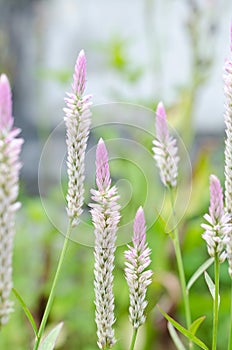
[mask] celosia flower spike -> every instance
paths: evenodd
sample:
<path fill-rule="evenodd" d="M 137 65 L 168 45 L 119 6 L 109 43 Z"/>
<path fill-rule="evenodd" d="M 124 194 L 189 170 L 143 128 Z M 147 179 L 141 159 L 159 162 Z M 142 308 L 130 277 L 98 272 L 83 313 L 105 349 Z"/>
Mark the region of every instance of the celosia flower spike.
<path fill-rule="evenodd" d="M 178 150 L 176 144 L 176 139 L 169 134 L 167 122 L 166 112 L 162 102 L 161 101 L 158 105 L 156 113 L 156 138 L 153 142 L 154 146 L 153 149 L 154 155 L 154 159 L 155 159 L 160 172 L 161 180 L 165 186 L 170 187 L 175 187 L 177 184 L 178 171 L 178 167 L 179 157 L 177 156 Z"/>
<path fill-rule="evenodd" d="M 113 325 L 115 321 L 114 312 L 113 275 L 115 246 L 117 228 L 120 218 L 120 207 L 117 202 L 119 198 L 116 187 L 110 187 L 111 182 L 108 161 L 107 151 L 104 143 L 102 139 L 99 140 L 96 152 L 96 181 L 98 189 L 96 190 L 91 189 L 92 197 L 94 203 L 90 204 L 92 219 L 95 229 L 95 243 L 94 254 L 95 258 L 94 273 L 95 278 L 94 282 L 96 314 L 95 320 L 97 327 L 97 335 L 98 339 L 97 343 L 100 349 L 111 348 L 115 343 L 115 341 Z"/>
<path fill-rule="evenodd" d="M 227 213 L 231 215 L 231 222 L 232 220 L 232 58 L 226 60 L 225 65 L 224 83 L 225 103 L 225 123 L 226 127 L 225 154 L 225 199 L 226 209 Z M 228 235 L 228 241 L 226 250 L 227 252 L 227 257 L 229 265 L 229 273 L 232 279 L 232 232 L 230 231 Z M 232 24 L 231 27 L 231 45 L 230 47 L 232 52 Z"/>
<path fill-rule="evenodd" d="M 65 101 L 67 106 L 64 110 L 66 115 L 64 119 L 66 124 L 67 132 L 67 140 L 66 138 L 68 157 L 67 155 L 68 178 L 67 208 L 68 217 L 72 220 L 72 226 L 76 226 L 79 222 L 79 218 L 83 210 L 82 208 L 84 203 L 84 185 L 85 155 L 90 128 L 91 119 L 90 121 L 91 114 L 90 109 L 91 101 L 90 103 L 91 95 L 83 96 L 85 87 L 86 77 L 86 59 L 83 49 L 79 55 L 75 66 L 74 79 L 73 86 L 72 84 L 73 93 L 68 93 Z"/>
<path fill-rule="evenodd" d="M 204 217 L 208 224 L 202 224 L 202 229 L 203 227 L 205 231 L 202 237 L 206 242 L 209 255 L 213 257 L 217 254 L 219 258 L 219 262 L 221 263 L 225 260 L 226 256 L 225 248 L 228 240 L 228 234 L 231 229 L 230 219 L 230 215 L 224 212 L 223 198 L 223 194 L 219 179 L 214 175 L 210 175 L 210 201 L 209 214 L 205 214 Z"/>
<path fill-rule="evenodd" d="M 129 310 L 129 318 L 132 325 L 134 329 L 139 328 L 145 321 L 145 316 L 144 312 L 147 305 L 146 297 L 147 287 L 151 282 L 152 270 L 145 270 L 149 265 L 151 261 L 150 256 L 151 251 L 148 247 L 146 240 L 146 230 L 144 213 L 142 207 L 140 207 L 137 212 L 135 217 L 134 224 L 134 234 L 132 240 L 133 246 L 128 245 L 128 249 L 125 253 L 126 263 L 125 274 L 126 280 L 128 284 L 129 290 L 130 303 Z"/>
<path fill-rule="evenodd" d="M 21 166 L 19 158 L 23 141 L 22 139 L 17 139 L 16 136 L 20 133 L 19 129 L 12 128 L 13 124 L 11 91 L 8 78 L 4 74 L 0 76 L 0 325 L 6 324 L 9 318 L 9 314 L 13 311 L 13 303 L 9 299 L 11 290 L 13 285 L 12 278 L 12 265 L 13 243 L 14 234 L 15 212 L 21 205 L 17 201 L 19 187 L 19 173 Z"/>

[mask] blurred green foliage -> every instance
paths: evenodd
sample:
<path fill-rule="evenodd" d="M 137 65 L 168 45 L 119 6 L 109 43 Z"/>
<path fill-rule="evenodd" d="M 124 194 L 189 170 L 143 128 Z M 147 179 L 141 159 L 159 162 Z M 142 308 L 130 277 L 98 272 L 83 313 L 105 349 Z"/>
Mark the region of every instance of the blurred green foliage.
<path fill-rule="evenodd" d="M 41 320 L 43 312 L 62 245 L 64 237 L 50 222 L 42 205 L 39 197 L 30 198 L 21 194 L 22 208 L 17 217 L 14 258 L 14 286 L 21 295 L 33 314 L 37 323 Z M 93 248 L 71 241 L 69 247 L 58 285 L 55 301 L 49 320 L 47 331 L 60 321 L 64 321 L 63 329 L 57 345 L 57 349 L 75 349 L 92 350 L 97 349 L 96 342 L 94 315 L 93 265 Z M 147 238 L 152 251 L 152 268 L 154 272 L 153 282 L 148 291 L 147 321 L 139 332 L 138 345 L 137 349 L 149 350 L 154 349 L 172 349 L 165 323 L 155 306 L 158 303 L 173 317 L 184 325 L 184 314 L 172 244 L 166 231 L 166 221 L 170 213 L 165 208 L 157 217 L 155 193 L 162 184 L 154 183 L 152 190 L 154 194 L 154 202 L 150 204 L 156 220 L 151 220 L 152 213 L 148 213 L 148 227 Z M 216 170 L 215 150 L 219 148 L 218 154 L 224 152 L 221 141 L 211 140 L 210 147 L 200 148 L 196 154 L 193 166 L 192 189 L 190 201 L 186 212 L 179 224 L 184 262 L 187 280 L 208 257 L 205 244 L 201 237 L 202 231 L 200 227 L 203 215 L 207 210 L 209 200 L 208 189 L 208 178 L 210 173 Z M 124 277 L 124 255 L 125 245 L 120 245 L 116 252 L 114 292 L 116 305 L 116 336 L 118 340 L 115 350 L 128 349 L 131 331 L 127 311 L 129 301 L 127 287 Z M 30 349 L 33 342 L 33 332 L 17 300 L 15 300 L 15 311 L 11 316 L 10 322 L 1 330 L 0 349 Z M 206 318 L 197 335 L 209 346 L 211 341 L 212 317 L 212 299 L 202 276 L 192 288 L 190 292 L 191 311 L 193 320 L 205 314 Z M 133 194 L 131 201 L 124 203 L 122 194 L 123 215 L 122 224 L 126 217 L 132 220 L 137 207 L 143 201 L 144 179 L 140 172 L 135 170 L 130 161 L 125 165 L 125 160 L 120 160 L 112 164 L 111 170 L 115 183 L 122 177 L 132 182 Z M 221 296 L 219 338 L 218 350 L 225 349 L 227 339 L 225 333 L 228 321 L 229 297 L 229 277 L 227 271 L 227 263 L 224 263 L 221 270 Z M 54 188 L 49 195 L 55 207 L 59 205 L 65 206 L 64 200 Z M 164 207 L 169 208 L 166 197 Z M 142 142 L 147 145 L 147 138 L 145 138 Z M 212 267 L 208 270 L 212 277 Z M 217 175 L 222 176 L 222 172 Z M 80 234 L 85 235 L 84 231 Z"/>

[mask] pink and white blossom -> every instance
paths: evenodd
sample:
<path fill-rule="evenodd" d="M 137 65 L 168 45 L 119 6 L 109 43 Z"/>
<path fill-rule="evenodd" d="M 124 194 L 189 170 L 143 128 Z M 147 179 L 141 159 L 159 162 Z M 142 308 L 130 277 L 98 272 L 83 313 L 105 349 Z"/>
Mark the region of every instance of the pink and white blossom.
<path fill-rule="evenodd" d="M 3 74 L 0 77 L 0 325 L 3 325 L 7 323 L 9 315 L 13 310 L 13 303 L 9 299 L 11 290 L 13 285 L 12 278 L 12 266 L 13 240 L 15 232 L 15 213 L 20 206 L 20 204 L 17 200 L 19 188 L 19 172 L 21 168 L 21 164 L 19 157 L 23 140 L 17 137 L 20 132 L 20 129 L 14 128 L 13 125 L 14 120 L 12 116 L 12 99 L 10 85 L 7 76 Z"/>
<path fill-rule="evenodd" d="M 154 159 L 155 159 L 160 172 L 161 180 L 165 186 L 170 187 L 176 187 L 177 183 L 178 171 L 178 166 L 179 158 L 177 154 L 178 153 L 177 142 L 175 138 L 170 135 L 168 128 L 166 112 L 162 102 L 160 102 L 157 107 L 156 114 L 156 137 L 153 143 L 154 147 L 152 149 L 154 153 Z"/>
<path fill-rule="evenodd" d="M 125 275 L 129 290 L 130 303 L 129 310 L 129 318 L 132 325 L 134 329 L 139 328 L 145 321 L 145 309 L 147 305 L 146 296 L 147 288 L 151 281 L 152 271 L 147 269 L 151 262 L 150 255 L 151 251 L 148 247 L 146 240 L 146 230 L 144 213 L 142 207 L 140 207 L 137 212 L 135 217 L 134 224 L 134 232 L 132 240 L 133 246 L 128 245 L 128 249 L 125 253 L 126 262 Z"/>
<path fill-rule="evenodd" d="M 228 235 L 231 229 L 230 219 L 230 215 L 224 212 L 223 194 L 219 179 L 214 175 L 210 175 L 210 202 L 209 213 L 204 215 L 204 218 L 207 222 L 207 224 L 202 224 L 202 229 L 203 227 L 205 231 L 202 237 L 206 242 L 209 255 L 213 257 L 217 254 L 221 263 L 225 260 L 227 256 L 226 251 L 226 245 L 228 241 Z"/>
<path fill-rule="evenodd" d="M 68 188 L 67 197 L 67 212 L 69 217 L 72 221 L 72 226 L 76 226 L 78 224 L 80 215 L 82 214 L 84 201 L 85 155 L 90 129 L 91 119 L 90 120 L 91 114 L 90 110 L 91 102 L 91 96 L 89 95 L 83 96 L 86 83 L 86 59 L 83 49 L 79 55 L 76 62 L 74 74 L 73 76 L 72 93 L 67 93 L 67 97 L 65 100 L 67 107 L 63 109 L 66 115 L 64 119 L 66 124 L 67 132 L 67 136 L 66 140 L 67 146 Z"/>
<path fill-rule="evenodd" d="M 115 323 L 114 308 L 113 279 L 114 259 L 116 236 L 117 229 L 120 218 L 118 199 L 119 199 L 116 186 L 111 187 L 111 183 L 107 151 L 104 142 L 100 138 L 96 152 L 96 178 L 97 190 L 91 190 L 93 203 L 90 203 L 92 219 L 95 229 L 95 243 L 94 254 L 95 258 L 94 271 L 95 281 L 94 279 L 95 301 L 95 319 L 97 327 L 97 335 L 98 339 L 97 343 L 100 349 L 111 348 L 115 343 L 115 339 L 113 325 Z"/>

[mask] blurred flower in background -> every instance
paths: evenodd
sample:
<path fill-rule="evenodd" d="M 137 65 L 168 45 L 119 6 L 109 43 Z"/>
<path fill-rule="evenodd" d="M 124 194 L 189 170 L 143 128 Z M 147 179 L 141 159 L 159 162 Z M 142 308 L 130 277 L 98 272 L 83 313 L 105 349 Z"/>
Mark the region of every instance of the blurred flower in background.
<path fill-rule="evenodd" d="M 20 125 L 29 140 L 24 149 L 24 173 L 30 184 L 29 192 L 36 192 L 36 167 L 30 167 L 32 161 L 36 166 L 41 152 L 41 142 L 62 119 L 62 96 L 70 80 L 73 63 L 78 52 L 84 47 L 89 58 L 89 81 L 96 103 L 116 101 L 126 101 L 132 103 L 138 103 L 154 108 L 155 102 L 161 99 L 175 109 L 173 120 L 184 126 L 185 133 L 192 134 L 195 127 L 201 133 L 216 133 L 223 130 L 223 96 L 220 78 L 221 68 L 226 52 L 228 37 L 226 33 L 230 21 L 231 5 L 230 0 L 224 0 L 219 3 L 215 1 L 151 0 L 133 1 L 133 11 L 129 2 L 120 1 L 111 5 L 103 0 L 97 7 L 91 2 L 56 0 L 38 0 L 8 1 L 0 0 L 0 70 L 8 73 L 13 84 L 15 104 Z M 108 118 L 116 121 L 118 116 L 112 115 Z M 128 16 L 130 12 L 130 24 L 128 27 Z"/>

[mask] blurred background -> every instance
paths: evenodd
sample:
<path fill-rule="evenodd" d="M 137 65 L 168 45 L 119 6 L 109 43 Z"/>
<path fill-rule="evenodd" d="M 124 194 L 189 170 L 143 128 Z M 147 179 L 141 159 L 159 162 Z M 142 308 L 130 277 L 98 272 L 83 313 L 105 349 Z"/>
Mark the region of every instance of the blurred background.
<path fill-rule="evenodd" d="M 57 295 L 49 321 L 48 328 L 64 319 L 65 324 L 57 349 L 97 350 L 94 319 L 93 266 L 93 251 L 94 235 L 88 208 L 90 200 L 89 189 L 94 186 L 94 151 L 99 137 L 104 137 L 109 151 L 112 178 L 119 188 L 122 218 L 119 230 L 115 272 L 116 324 L 117 350 L 127 349 L 131 330 L 127 315 L 128 303 L 128 290 L 123 276 L 125 244 L 131 240 L 133 218 L 139 205 L 144 205 L 147 220 L 149 245 L 152 249 L 152 268 L 154 272 L 154 279 L 148 293 L 147 323 L 140 331 L 137 349 L 174 349 L 164 321 L 155 307 L 157 301 L 173 317 L 184 325 L 183 306 L 177 276 L 174 253 L 167 231 L 170 214 L 170 206 L 153 160 L 151 151 L 154 134 L 154 112 L 159 101 L 163 101 L 167 109 L 170 126 L 178 139 L 181 158 L 179 187 L 176 204 L 187 280 L 207 258 L 206 248 L 201 236 L 202 215 L 208 210 L 208 181 L 210 173 L 215 173 L 223 182 L 224 160 L 224 126 L 223 67 L 225 58 L 230 55 L 230 29 L 232 5 L 230 0 L 146 0 L 122 1 L 40 0 L 0 0 L 0 73 L 5 72 L 9 77 L 13 91 L 15 125 L 21 128 L 24 140 L 20 198 L 22 206 L 17 218 L 14 259 L 14 286 L 25 300 L 39 325 L 45 307 L 53 274 L 62 244 L 67 220 L 65 212 L 65 196 L 67 184 L 65 160 L 65 127 L 63 123 L 63 112 L 65 91 L 70 91 L 75 60 L 80 50 L 84 48 L 87 58 L 87 93 L 93 94 L 93 118 L 86 162 L 86 204 L 81 224 L 73 234 L 57 291 Z M 1 330 L 0 349 L 30 349 L 33 342 L 33 334 L 20 306 L 15 300 L 15 312 L 7 326 Z M 203 315 L 207 316 L 198 334 L 208 346 L 211 342 L 211 315 L 212 301 L 204 281 L 201 277 L 192 288 L 190 295 L 193 319 Z M 221 279 L 221 297 L 219 350 L 226 348 L 229 301 L 229 280 L 226 263 L 222 266 Z"/>

